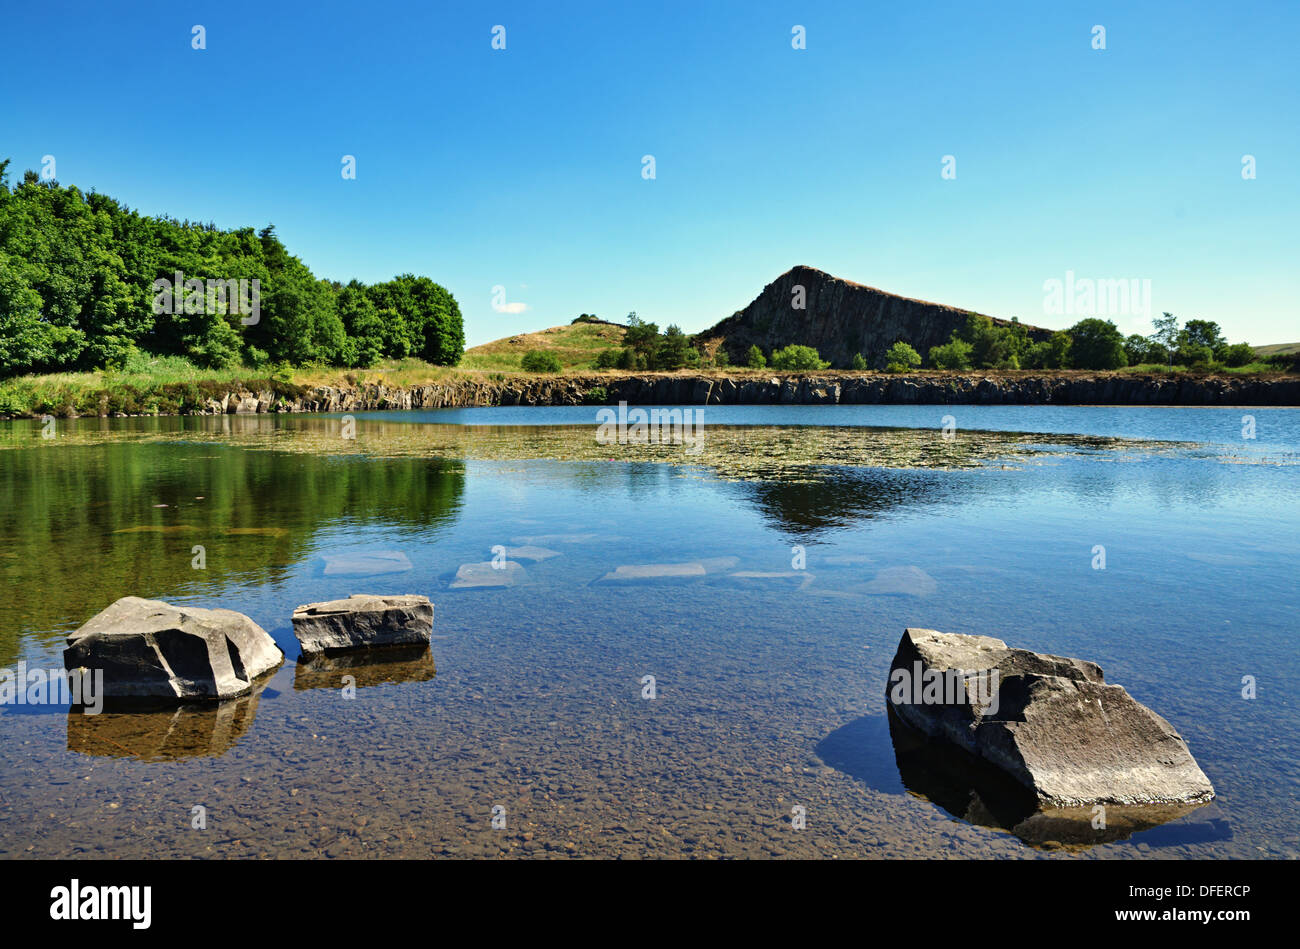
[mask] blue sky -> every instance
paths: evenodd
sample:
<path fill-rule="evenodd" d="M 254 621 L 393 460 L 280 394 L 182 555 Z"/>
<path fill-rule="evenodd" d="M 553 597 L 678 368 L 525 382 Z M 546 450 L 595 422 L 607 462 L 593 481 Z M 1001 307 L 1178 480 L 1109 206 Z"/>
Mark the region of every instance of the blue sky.
<path fill-rule="evenodd" d="M 1150 279 L 1153 310 L 1220 321 L 1230 337 L 1260 343 L 1300 340 L 1300 63 L 1298 3 L 1095 2 L 1007 3 L 498 3 L 105 3 L 13 5 L 0 32 L 0 152 L 17 175 L 54 154 L 59 181 L 111 194 L 136 209 L 235 226 L 274 224 L 288 247 L 322 277 L 377 281 L 408 270 L 434 277 L 460 300 L 470 344 L 569 321 L 582 311 L 621 321 L 628 312 L 695 332 L 740 308 L 788 267 L 802 263 L 893 292 L 1060 328 L 1075 318 L 1044 314 L 1046 279 Z M 1140 313 L 1116 317 L 1124 330 L 1149 331 Z M 207 50 L 191 50 L 192 25 L 206 27 Z M 341 178 L 342 155 L 356 155 L 357 179 Z M 806 27 L 807 49 L 791 49 L 792 26 Z M 506 27 L 506 50 L 490 48 L 495 24 Z M 1257 178 L 1242 180 L 1244 154 L 1255 155 Z M 956 179 L 941 178 L 943 155 L 956 157 Z M 1092 28 L 1106 27 L 1106 50 L 1092 49 Z M 656 179 L 641 177 L 645 154 L 655 155 Z M 506 312 L 492 306 L 496 285 L 505 287 Z"/>

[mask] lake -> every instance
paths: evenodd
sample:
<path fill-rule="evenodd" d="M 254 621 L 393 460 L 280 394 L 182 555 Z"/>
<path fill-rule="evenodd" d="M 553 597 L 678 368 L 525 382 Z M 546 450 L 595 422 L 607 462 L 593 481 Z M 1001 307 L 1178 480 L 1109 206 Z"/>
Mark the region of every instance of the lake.
<path fill-rule="evenodd" d="M 532 855 L 690 857 L 1296 857 L 1300 852 L 1300 675 L 1296 639 L 1300 553 L 1300 409 L 930 406 L 707 406 L 701 446 L 599 444 L 595 408 L 504 408 L 309 416 L 59 420 L 51 431 L 32 421 L 0 422 L 0 667 L 60 667 L 65 635 L 121 595 L 243 611 L 273 635 L 287 659 L 252 695 L 215 707 L 92 715 L 64 706 L 0 706 L 0 857 L 269 856 L 390 857 Z M 889 661 L 906 626 L 996 636 L 1017 647 L 1089 659 L 1177 727 L 1219 794 L 1211 805 L 1082 840 L 970 805 L 963 777 L 945 775 L 891 728 L 883 700 Z M 301 666 L 288 618 L 297 605 L 359 593 L 426 593 L 436 606 L 430 652 Z M 529 548 L 511 586 L 458 585 L 458 567 L 492 560 L 494 547 Z M 612 576 L 620 566 L 691 564 L 669 576 Z"/>

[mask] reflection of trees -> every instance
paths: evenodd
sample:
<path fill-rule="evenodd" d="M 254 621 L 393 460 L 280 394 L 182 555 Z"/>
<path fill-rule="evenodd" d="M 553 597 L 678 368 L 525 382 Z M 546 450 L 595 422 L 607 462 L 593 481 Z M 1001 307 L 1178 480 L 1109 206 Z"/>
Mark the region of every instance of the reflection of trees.
<path fill-rule="evenodd" d="M 345 518 L 402 532 L 421 532 L 456 515 L 464 488 L 464 470 L 459 463 L 420 459 L 333 458 L 311 454 L 237 450 L 220 444 L 195 444 L 114 442 L 107 444 L 58 444 L 0 451 L 0 573 L 6 593 L 0 604 L 0 665 L 14 659 L 23 630 L 40 633 L 76 625 L 120 596 L 130 594 L 158 597 L 194 592 L 196 583 L 283 578 L 289 565 L 301 559 L 314 534 Z M 206 571 L 191 567 L 193 545 L 205 547 Z"/>
<path fill-rule="evenodd" d="M 937 472 L 920 470 L 843 468 L 818 470 L 819 481 L 770 480 L 735 483 L 734 489 L 781 530 L 798 535 L 814 534 L 909 506 L 934 503 L 948 498 L 960 491 L 975 491 L 980 481 L 960 472 Z"/>

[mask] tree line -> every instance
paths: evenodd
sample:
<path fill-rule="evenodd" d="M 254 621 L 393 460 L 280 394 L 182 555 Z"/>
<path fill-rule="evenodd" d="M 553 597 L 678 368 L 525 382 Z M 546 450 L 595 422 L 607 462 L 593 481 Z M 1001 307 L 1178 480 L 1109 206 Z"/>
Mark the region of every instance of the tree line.
<path fill-rule="evenodd" d="M 1015 317 L 1009 324 L 997 325 L 989 317 L 972 313 L 946 343 L 930 348 L 927 365 L 932 368 L 954 370 L 977 369 L 1076 369 L 1109 370 L 1142 365 L 1177 365 L 1199 370 L 1235 368 L 1263 362 L 1249 343 L 1228 343 L 1216 321 L 1192 319 L 1180 328 L 1178 318 L 1167 312 L 1153 322 L 1154 333 L 1146 337 L 1135 333 L 1125 337 L 1112 320 L 1087 318 L 1045 340 L 1034 341 Z M 922 366 L 922 356 L 905 341 L 898 341 L 885 354 L 886 368 L 896 372 Z"/>
<path fill-rule="evenodd" d="M 382 284 L 320 280 L 278 238 L 273 227 L 221 230 L 214 225 L 139 214 L 109 196 L 41 180 L 36 171 L 26 171 L 22 183 L 10 188 L 6 160 L 0 163 L 0 378 L 21 374 L 121 368 L 137 353 L 183 357 L 203 368 L 323 365 L 366 368 L 381 359 L 414 356 L 439 365 L 454 365 L 465 351 L 462 315 L 451 293 L 427 277 L 404 274 Z M 210 282 L 242 281 L 259 288 L 253 318 L 226 294 L 212 294 Z M 174 307 L 154 281 L 174 282 L 177 274 L 198 284 L 181 289 Z"/>

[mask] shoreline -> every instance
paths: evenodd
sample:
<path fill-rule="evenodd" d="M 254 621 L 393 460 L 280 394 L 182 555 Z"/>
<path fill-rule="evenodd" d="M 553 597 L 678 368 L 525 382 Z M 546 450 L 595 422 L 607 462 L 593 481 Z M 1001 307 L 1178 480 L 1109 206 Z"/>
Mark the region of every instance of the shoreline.
<path fill-rule="evenodd" d="M 1288 374 L 1249 375 L 1172 373 L 1135 375 L 1122 372 L 1058 371 L 915 372 L 898 374 L 845 371 L 798 372 L 742 371 L 600 372 L 548 375 L 452 372 L 447 379 L 392 386 L 382 381 L 354 380 L 353 374 L 341 374 L 338 383 L 303 384 L 273 379 L 207 380 L 155 384 L 63 387 L 54 396 L 36 400 L 32 410 L 0 413 L 0 419 L 55 417 L 118 417 L 335 412 L 508 406 L 607 405 L 725 405 L 946 404 L 1300 407 L 1300 376 Z"/>

